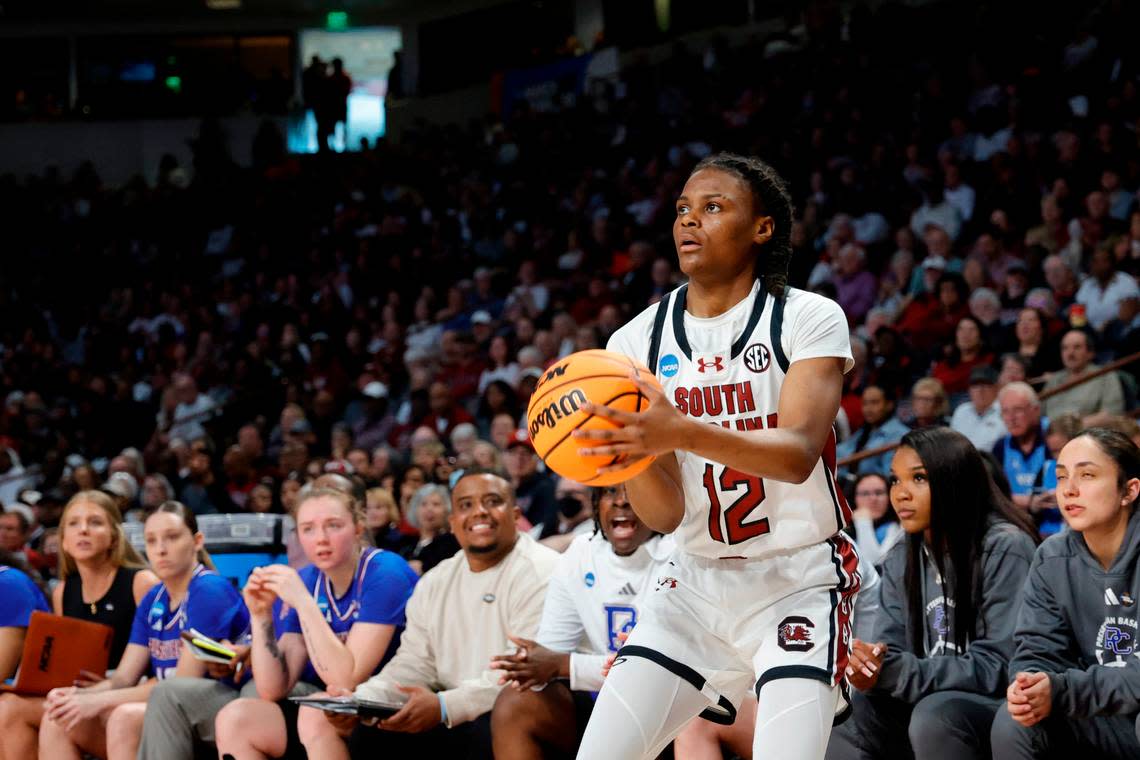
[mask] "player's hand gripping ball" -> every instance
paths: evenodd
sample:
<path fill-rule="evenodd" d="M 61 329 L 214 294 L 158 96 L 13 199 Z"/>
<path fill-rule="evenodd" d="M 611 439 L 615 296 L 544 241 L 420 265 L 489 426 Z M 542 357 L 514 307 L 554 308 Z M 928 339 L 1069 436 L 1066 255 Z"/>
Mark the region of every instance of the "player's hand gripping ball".
<path fill-rule="evenodd" d="M 536 452 L 550 468 L 563 477 L 592 486 L 610 485 L 623 482 L 644 471 L 656 457 L 648 456 L 634 459 L 628 467 L 620 467 L 629 456 L 582 456 L 578 449 L 592 447 L 596 443 L 576 440 L 571 434 L 576 430 L 597 430 L 620 428 L 619 424 L 601 416 L 587 414 L 581 407 L 588 402 L 632 413 L 646 411 L 650 401 L 631 379 L 632 372 L 636 371 L 640 379 L 660 390 L 661 386 L 654 375 L 640 363 L 624 355 L 600 349 L 592 349 L 571 354 L 550 367 L 539 380 L 527 410 L 528 433 Z M 599 474 L 598 469 L 604 467 L 621 468 Z"/>

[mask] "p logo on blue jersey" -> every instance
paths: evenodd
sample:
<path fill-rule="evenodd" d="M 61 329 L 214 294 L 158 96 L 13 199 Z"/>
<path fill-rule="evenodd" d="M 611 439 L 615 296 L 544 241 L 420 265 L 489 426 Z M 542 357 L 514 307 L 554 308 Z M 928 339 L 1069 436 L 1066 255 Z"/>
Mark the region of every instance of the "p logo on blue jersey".
<path fill-rule="evenodd" d="M 676 355 L 671 354 L 667 354 L 659 359 L 658 371 L 665 377 L 673 377 L 679 372 L 679 361 Z"/>

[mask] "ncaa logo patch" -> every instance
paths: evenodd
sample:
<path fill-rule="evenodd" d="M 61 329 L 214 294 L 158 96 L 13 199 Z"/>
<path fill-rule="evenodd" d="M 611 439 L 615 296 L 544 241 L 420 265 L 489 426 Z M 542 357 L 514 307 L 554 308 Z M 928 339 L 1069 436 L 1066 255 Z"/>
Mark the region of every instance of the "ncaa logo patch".
<path fill-rule="evenodd" d="M 587 587 L 593 587 L 596 581 L 595 576 L 593 572 L 587 572 L 584 577 L 584 582 Z"/>
<path fill-rule="evenodd" d="M 771 361 L 771 355 L 770 351 L 766 345 L 762 343 L 755 343 L 748 346 L 742 354 L 745 365 L 749 370 L 755 373 L 761 373 L 765 371 L 769 368 Z"/>
<path fill-rule="evenodd" d="M 679 361 L 676 355 L 668 354 L 659 359 L 658 371 L 665 377 L 673 377 L 679 372 Z"/>
<path fill-rule="evenodd" d="M 815 643 L 812 639 L 814 624 L 810 619 L 802 616 L 788 616 L 782 620 L 777 629 L 778 637 L 778 646 L 786 651 L 806 652 L 814 648 Z"/>

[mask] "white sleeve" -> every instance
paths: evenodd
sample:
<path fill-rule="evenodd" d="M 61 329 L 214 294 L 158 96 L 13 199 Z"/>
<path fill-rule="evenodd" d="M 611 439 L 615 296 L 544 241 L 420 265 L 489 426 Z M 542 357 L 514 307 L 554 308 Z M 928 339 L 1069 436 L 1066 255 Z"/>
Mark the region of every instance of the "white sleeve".
<path fill-rule="evenodd" d="M 629 329 L 620 329 L 610 337 L 607 343 L 606 349 L 610 351 L 625 355 L 644 363 L 647 359 L 648 348 L 635 345 L 633 344 L 641 342 L 632 340 L 633 331 Z"/>
<path fill-rule="evenodd" d="M 790 322 L 782 337 L 783 347 L 790 363 L 815 358 L 835 357 L 845 359 L 844 372 L 849 371 L 854 364 L 850 347 L 850 334 L 845 314 L 837 302 L 814 294 L 799 292 L 788 297 L 787 309 Z"/>
<path fill-rule="evenodd" d="M 604 683 L 604 677 L 601 671 L 608 656 L 604 654 L 594 654 L 572 653 L 570 663 L 570 688 L 574 691 L 599 691 Z"/>
<path fill-rule="evenodd" d="M 536 640 L 540 645 L 557 652 L 573 652 L 577 647 L 584 633 L 584 626 L 566 581 L 567 576 L 572 574 L 573 567 L 577 552 L 569 548 L 565 554 L 561 556 L 557 566 L 549 581 Z"/>

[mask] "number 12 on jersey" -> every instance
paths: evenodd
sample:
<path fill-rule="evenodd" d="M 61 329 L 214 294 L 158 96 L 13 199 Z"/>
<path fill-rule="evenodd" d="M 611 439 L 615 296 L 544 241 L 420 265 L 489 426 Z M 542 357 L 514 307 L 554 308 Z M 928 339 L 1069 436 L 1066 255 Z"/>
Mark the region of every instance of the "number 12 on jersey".
<path fill-rule="evenodd" d="M 765 498 L 763 479 L 721 465 L 719 476 L 714 473 L 714 464 L 706 464 L 703 481 L 710 502 L 709 521 L 709 533 L 715 541 L 733 545 L 770 532 L 769 521 L 767 517 L 745 523 L 745 519 Z M 723 510 L 725 528 L 721 528 L 721 493 L 742 491 L 733 503 Z"/>

